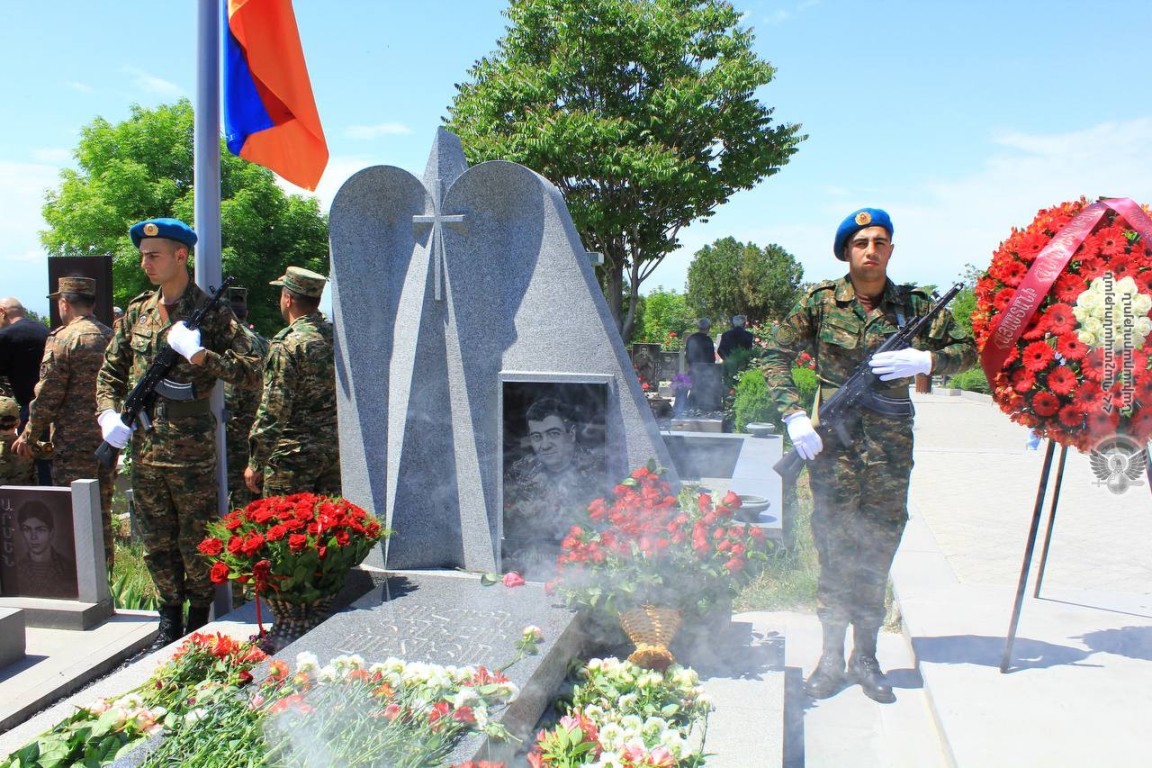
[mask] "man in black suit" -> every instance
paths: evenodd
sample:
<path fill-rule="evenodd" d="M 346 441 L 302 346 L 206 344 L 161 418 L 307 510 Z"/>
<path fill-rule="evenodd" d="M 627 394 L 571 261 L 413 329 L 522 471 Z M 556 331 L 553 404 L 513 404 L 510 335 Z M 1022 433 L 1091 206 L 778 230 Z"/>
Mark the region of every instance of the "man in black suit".
<path fill-rule="evenodd" d="M 28 419 L 29 405 L 35 396 L 35 387 L 39 379 L 40 367 L 49 330 L 47 326 L 27 317 L 27 311 L 18 299 L 11 297 L 0 299 L 0 376 L 8 379 L 15 399 L 20 406 L 20 429 L 22 430 Z M 37 460 L 37 473 L 41 485 L 51 485 L 50 462 Z"/>

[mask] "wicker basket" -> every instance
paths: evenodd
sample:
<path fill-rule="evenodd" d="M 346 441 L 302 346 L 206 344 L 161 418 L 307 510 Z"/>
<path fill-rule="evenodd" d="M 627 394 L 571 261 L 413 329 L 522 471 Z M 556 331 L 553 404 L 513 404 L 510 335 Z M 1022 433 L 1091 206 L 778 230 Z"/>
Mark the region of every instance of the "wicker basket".
<path fill-rule="evenodd" d="M 663 670 L 676 660 L 668 648 L 680 627 L 683 613 L 677 609 L 646 605 L 639 608 L 619 612 L 619 618 L 621 626 L 636 647 L 635 651 L 628 657 L 631 662 L 649 669 Z"/>

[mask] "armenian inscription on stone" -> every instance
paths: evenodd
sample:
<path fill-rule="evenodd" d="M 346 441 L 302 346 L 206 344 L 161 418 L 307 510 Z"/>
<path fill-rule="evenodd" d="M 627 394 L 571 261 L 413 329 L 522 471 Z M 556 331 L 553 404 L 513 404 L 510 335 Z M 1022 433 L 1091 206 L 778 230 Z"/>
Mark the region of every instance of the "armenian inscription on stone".
<path fill-rule="evenodd" d="M 392 656 L 407 660 L 434 661 L 441 664 L 470 665 L 492 664 L 492 660 L 510 656 L 512 647 L 524 628 L 509 612 L 456 607 L 413 605 L 413 599 L 395 603 L 386 603 L 372 610 L 373 622 L 364 622 L 356 635 L 344 638 L 335 649 L 342 654 L 358 653 L 366 659 L 381 660 Z"/>

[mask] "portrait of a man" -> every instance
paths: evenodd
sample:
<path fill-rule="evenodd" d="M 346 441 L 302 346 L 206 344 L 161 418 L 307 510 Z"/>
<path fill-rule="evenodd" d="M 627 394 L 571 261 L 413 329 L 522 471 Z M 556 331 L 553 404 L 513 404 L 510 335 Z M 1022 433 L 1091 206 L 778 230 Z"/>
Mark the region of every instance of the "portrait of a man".
<path fill-rule="evenodd" d="M 5 593 L 28 597 L 65 598 L 75 599 L 78 595 L 77 576 L 75 560 L 63 551 L 72 549 L 60 542 L 54 513 L 45 502 L 33 499 L 25 502 L 17 513 L 19 540 L 23 545 L 23 551 L 17 558 L 15 566 L 16 587 L 13 593 L 5 589 Z"/>
<path fill-rule="evenodd" d="M 516 571 L 531 580 L 549 579 L 562 540 L 575 521 L 581 520 L 589 503 L 605 493 L 605 462 L 602 441 L 602 418 L 599 424 L 586 422 L 581 403 L 574 403 L 550 393 L 533 399 L 523 412 L 519 444 L 526 447 L 504 470 L 503 568 Z"/>

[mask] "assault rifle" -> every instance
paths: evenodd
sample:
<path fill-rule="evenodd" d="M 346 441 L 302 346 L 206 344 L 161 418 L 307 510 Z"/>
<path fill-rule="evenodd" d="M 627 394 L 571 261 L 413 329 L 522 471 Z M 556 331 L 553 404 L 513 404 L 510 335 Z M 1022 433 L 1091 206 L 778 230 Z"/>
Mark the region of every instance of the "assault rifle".
<path fill-rule="evenodd" d="M 124 400 L 119 419 L 127 426 L 137 424 L 145 431 L 151 431 L 152 425 L 150 415 L 155 399 L 158 394 L 169 400 L 182 401 L 194 399 L 193 384 L 173 382 L 165 377 L 179 359 L 178 353 L 165 343 L 148 369 Z M 225 278 L 219 288 L 212 292 L 208 301 L 196 309 L 185 322 L 191 330 L 198 329 L 206 316 L 216 306 L 235 278 L 230 276 Z M 94 454 L 105 468 L 111 468 L 116 464 L 119 450 L 104 440 Z"/>
<path fill-rule="evenodd" d="M 846 446 L 852 443 L 845 424 L 846 417 L 858 408 L 865 408 L 884 415 L 897 415 L 904 403 L 876 392 L 880 379 L 873 373 L 869 364 L 871 356 L 858 366 L 834 395 L 820 405 L 817 432 L 826 443 L 834 433 L 842 445 Z M 962 284 L 957 283 L 935 302 L 926 314 L 909 322 L 895 334 L 887 338 L 873 354 L 900 350 L 910 346 L 915 338 L 947 305 L 962 288 Z M 804 460 L 794 448 L 772 467 L 785 481 L 794 481 L 804 465 Z"/>

